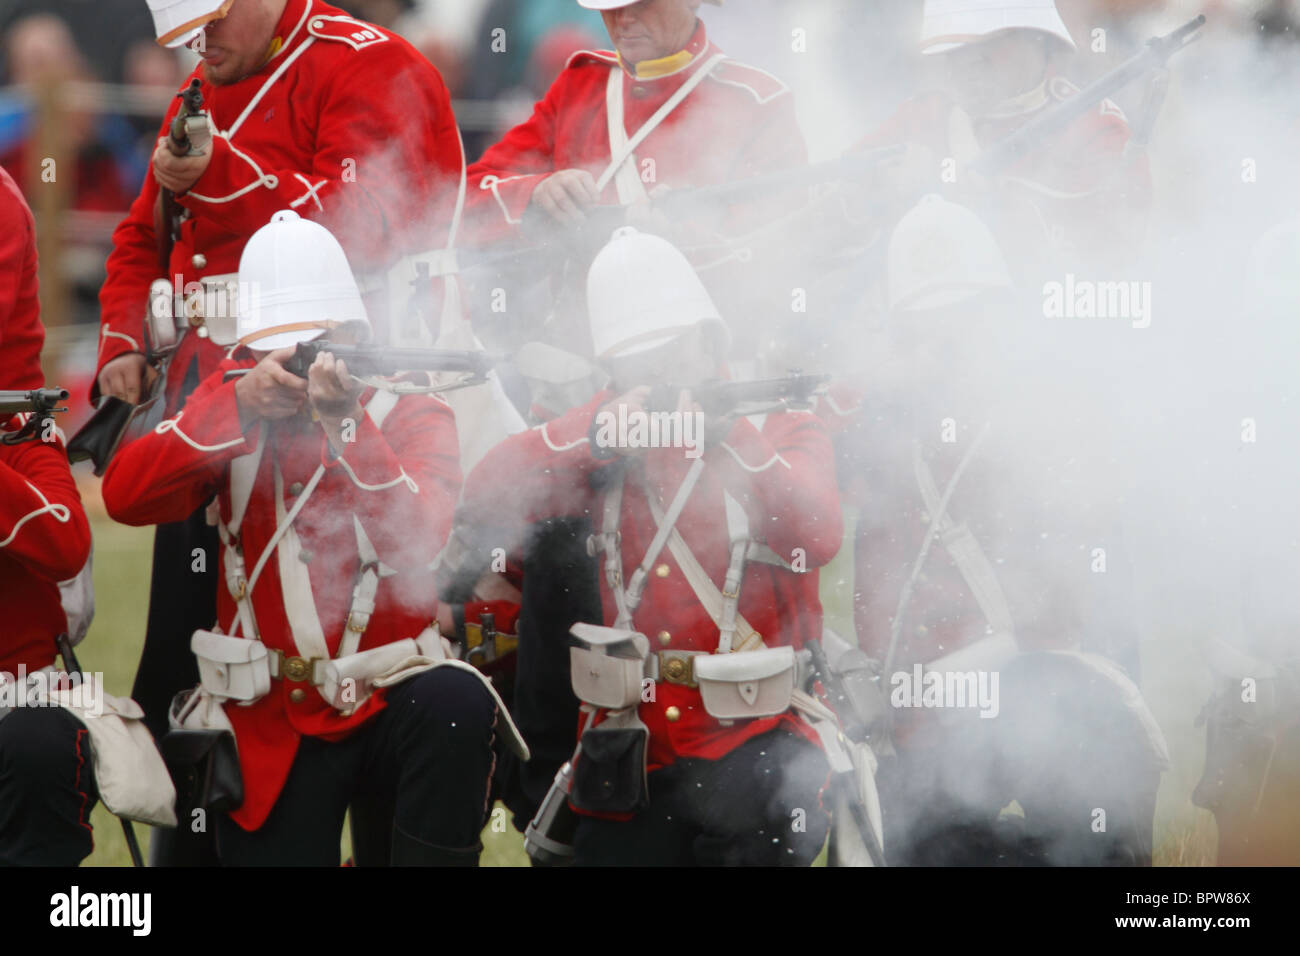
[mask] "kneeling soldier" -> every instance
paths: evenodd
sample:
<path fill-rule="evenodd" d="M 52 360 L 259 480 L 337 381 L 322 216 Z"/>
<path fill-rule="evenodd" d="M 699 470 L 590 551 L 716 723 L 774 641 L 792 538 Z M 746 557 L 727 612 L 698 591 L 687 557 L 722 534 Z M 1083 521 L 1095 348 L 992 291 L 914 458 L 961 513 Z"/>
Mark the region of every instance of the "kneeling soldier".
<path fill-rule="evenodd" d="M 203 683 L 173 707 L 173 727 L 232 730 L 242 779 L 242 803 L 217 820 L 218 851 L 224 864 L 337 864 L 344 813 L 355 798 L 387 804 L 393 815 L 391 858 L 394 865 L 477 865 L 493 761 L 492 740 L 498 719 L 516 747 L 524 749 L 494 693 L 469 665 L 450 659 L 433 622 L 437 607 L 426 574 L 447 533 L 460 484 L 455 420 L 449 407 L 436 397 L 361 386 L 330 353 L 320 353 L 305 381 L 284 368 L 294 345 L 326 335 L 344 342 L 370 330 L 345 254 L 327 229 L 283 211 L 251 238 L 240 262 L 240 345 L 191 396 L 180 413 L 121 451 L 105 475 L 104 494 L 110 515 L 129 524 L 177 521 L 215 496 L 209 512 L 221 533 L 223 578 L 218 627 L 192 638 Z"/>
<path fill-rule="evenodd" d="M 582 734 L 572 769 L 570 804 L 580 815 L 572 842 L 578 865 L 810 864 L 822 846 L 829 821 L 820 800 L 829 773 L 817 732 L 791 704 L 802 698 L 795 651 L 807 640 L 820 638 L 822 619 L 816 568 L 830 560 L 840 545 L 841 519 L 830 442 L 818 419 L 798 411 L 752 419 L 726 414 L 705 416 L 689 390 L 720 375 L 728 334 L 713 303 L 684 256 L 664 240 L 625 229 L 597 256 L 588 279 L 591 332 L 612 384 L 586 405 L 498 445 L 468 477 L 461 518 L 475 524 L 521 529 L 540 520 L 591 513 L 596 529 L 588 548 L 604 562 L 604 626 L 574 625 L 571 676 L 575 693 L 584 702 Z"/>

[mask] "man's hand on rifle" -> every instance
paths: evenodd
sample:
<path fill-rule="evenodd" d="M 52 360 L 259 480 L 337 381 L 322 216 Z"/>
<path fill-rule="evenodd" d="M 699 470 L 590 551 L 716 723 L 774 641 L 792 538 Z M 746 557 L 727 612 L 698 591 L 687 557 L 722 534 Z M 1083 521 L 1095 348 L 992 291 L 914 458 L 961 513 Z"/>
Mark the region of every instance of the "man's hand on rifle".
<path fill-rule="evenodd" d="M 537 208 L 561 224 L 580 225 L 586 221 L 585 209 L 598 201 L 595 178 L 587 170 L 567 169 L 555 173 L 543 180 L 535 187 L 530 200 L 530 205 Z"/>
<path fill-rule="evenodd" d="M 101 394 L 115 397 L 134 404 L 139 404 L 143 389 L 147 384 L 151 384 L 156 372 L 149 368 L 143 355 L 139 353 L 128 353 L 119 356 L 106 363 L 99 375 L 98 383 Z"/>
<path fill-rule="evenodd" d="M 298 414 L 308 396 L 308 383 L 285 369 L 284 364 L 294 353 L 294 349 L 286 348 L 270 352 L 250 371 L 238 379 L 235 386 L 241 428 L 246 431 L 259 420 L 273 421 L 288 418 Z"/>
<path fill-rule="evenodd" d="M 336 454 L 342 456 L 345 445 L 343 430 L 344 422 L 350 420 L 355 424 L 360 422 L 363 412 L 358 399 L 366 386 L 352 379 L 343 360 L 337 360 L 329 351 L 321 351 L 308 370 L 308 398 L 322 425 Z"/>
<path fill-rule="evenodd" d="M 190 189 L 207 169 L 212 153 L 210 149 L 199 155 L 176 156 L 171 151 L 166 137 L 162 137 L 158 141 L 152 160 L 153 175 L 161 187 L 168 189 L 177 195 L 182 195 Z"/>

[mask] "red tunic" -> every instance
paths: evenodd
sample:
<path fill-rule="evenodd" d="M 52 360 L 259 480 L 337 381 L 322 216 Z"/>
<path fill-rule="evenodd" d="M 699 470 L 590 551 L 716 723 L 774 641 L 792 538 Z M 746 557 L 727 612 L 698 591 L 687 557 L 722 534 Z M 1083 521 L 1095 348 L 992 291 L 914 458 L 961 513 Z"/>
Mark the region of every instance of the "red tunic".
<path fill-rule="evenodd" d="M 622 72 L 625 130 L 630 138 L 697 71 L 721 51 L 708 40 L 701 22 L 686 50 L 691 60 L 674 72 L 653 78 L 639 78 L 621 70 L 617 54 L 607 51 L 575 53 L 528 120 L 513 129 L 470 167 L 467 214 L 479 241 L 511 235 L 520 222 L 537 184 L 556 171 L 572 168 L 588 170 L 597 179 L 611 161 L 606 92 L 611 69 Z M 806 148 L 796 120 L 793 98 L 785 84 L 762 70 L 726 58 L 636 150 L 637 168 L 648 192 L 660 185 L 675 188 L 727 183 L 806 164 Z M 738 231 L 759 211 L 752 203 L 742 213 L 732 209 L 725 232 Z M 600 196 L 600 204 L 618 205 L 618 191 L 612 181 Z"/>
<path fill-rule="evenodd" d="M 0 631 L 0 671 L 15 675 L 20 664 L 32 672 L 55 662 L 55 636 L 68 628 L 57 583 L 78 575 L 91 552 L 89 524 L 70 470 L 61 436 L 54 441 L 31 440 L 14 445 L 0 445 L 0 604 L 5 610 L 4 626 Z M 0 427 L 1 432 L 18 431 L 27 416 L 13 416 Z"/>
<path fill-rule="evenodd" d="M 261 69 L 236 83 L 216 87 L 203 83 L 204 104 L 216 128 L 210 165 L 179 204 L 191 213 L 170 256 L 170 277 L 183 288 L 202 277 L 236 272 L 244 243 L 278 211 L 289 208 L 330 228 L 342 243 L 355 273 L 380 274 L 401 254 L 443 247 L 464 161 L 448 95 L 437 70 L 402 38 L 350 18 L 320 0 L 289 0 L 276 31 L 283 45 Z M 154 212 L 159 190 L 151 173 L 126 219 L 117 228 L 101 295 L 102 322 L 99 367 L 121 354 L 142 351 L 149 283 L 158 278 Z M 202 379 L 213 371 L 225 351 L 189 334 L 173 363 L 168 385 L 171 410 L 185 370 L 197 358 Z M 180 102 L 170 110 L 159 135 L 168 128 Z M 191 76 L 203 80 L 201 65 Z"/>
<path fill-rule="evenodd" d="M 829 441 L 820 422 L 807 412 L 769 415 L 760 431 L 746 419 L 738 422 L 724 443 L 704 453 L 706 466 L 676 526 L 684 540 L 716 585 L 723 581 L 730 557 L 722 491 L 728 490 L 746 510 L 752 533 L 765 535 L 768 545 L 788 562 L 802 554 L 807 571 L 799 573 L 768 564 L 748 563 L 738 608 L 767 644 L 800 647 L 807 638 L 820 638 L 822 617 L 816 569 L 829 561 L 840 547 L 842 523 Z M 499 527 L 519 527 L 552 517 L 589 515 L 599 530 L 603 495 L 592 490 L 591 478 L 612 464 L 591 455 L 588 433 L 595 411 L 615 396 L 607 392 L 551 422 L 504 440 L 468 475 L 463 502 L 468 519 Z M 783 724 L 814 737 L 793 713 L 724 726 L 704 711 L 698 689 L 662 682 L 655 686 L 655 700 L 640 705 L 639 714 L 651 731 L 647 765 L 654 770 L 683 757 L 720 758 L 750 738 Z M 658 559 L 633 620 L 635 629 L 651 638 L 652 649 L 716 651 L 719 633 L 667 548 Z M 656 529 L 643 489 L 630 475 L 625 484 L 620 523 L 622 558 L 626 575 L 642 561 Z M 681 449 L 654 449 L 644 459 L 647 482 L 666 509 L 690 464 Z M 617 616 L 613 595 L 601 573 L 604 621 L 612 626 Z M 670 706 L 680 710 L 680 720 L 670 722 L 665 715 Z"/>
<path fill-rule="evenodd" d="M 137 526 L 181 520 L 217 494 L 224 522 L 230 519 L 229 463 L 254 451 L 262 428 L 270 430 L 240 534 L 249 573 L 276 529 L 273 460 L 281 466 L 287 511 L 321 464 L 325 474 L 293 525 L 306 555 L 319 620 L 331 654 L 336 654 L 345 626 L 360 563 L 352 516 L 359 518 L 382 563 L 399 572 L 380 581 L 375 611 L 358 649 L 362 650 L 418 635 L 434 618 L 437 605 L 427 568 L 444 545 L 461 482 L 454 415 L 444 401 L 426 396 L 402 397 L 380 427 L 365 415 L 343 457 L 331 462 L 323 429 L 303 418 L 240 430 L 234 382 L 221 383 L 224 370 L 253 364 L 242 349 L 199 386 L 180 414 L 122 449 L 108 467 L 103 484 L 104 501 L 113 519 Z M 362 725 L 385 705 L 382 691 L 372 696 L 349 717 L 343 717 L 310 688 L 301 703 L 290 700 L 291 689 L 306 686 L 277 679 L 268 695 L 249 707 L 229 705 L 225 709 L 235 728 L 245 786 L 245 802 L 231 816 L 249 831 L 261 826 L 283 787 L 302 733 L 334 740 Z M 272 556 L 254 587 L 252 604 L 262 639 L 268 647 L 296 655 L 281 590 L 276 558 Z M 228 634 L 235 616 L 235 603 L 226 587 L 218 587 L 218 620 Z"/>
<path fill-rule="evenodd" d="M 6 225 L 0 232 L 0 388 L 28 390 L 41 387 L 44 383 L 40 362 L 44 333 L 39 311 L 37 257 L 33 216 L 21 192 L 7 171 L 0 167 L 0 221 Z"/>

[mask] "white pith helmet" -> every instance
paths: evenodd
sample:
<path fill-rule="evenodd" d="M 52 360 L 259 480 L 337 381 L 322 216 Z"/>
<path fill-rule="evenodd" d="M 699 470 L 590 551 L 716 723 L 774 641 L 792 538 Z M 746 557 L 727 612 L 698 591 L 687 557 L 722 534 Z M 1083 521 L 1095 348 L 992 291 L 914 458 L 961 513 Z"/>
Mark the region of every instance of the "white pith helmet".
<path fill-rule="evenodd" d="M 587 9 L 601 11 L 614 10 L 633 5 L 640 0 L 578 0 L 579 5 Z M 725 0 L 704 0 L 704 2 L 710 3 L 721 6 Z"/>
<path fill-rule="evenodd" d="M 986 292 L 1011 290 L 1012 283 L 1007 266 L 993 234 L 978 216 L 965 207 L 932 194 L 926 196 L 899 221 L 890 238 L 887 255 L 888 299 L 891 312 L 922 311 L 952 305 Z"/>
<path fill-rule="evenodd" d="M 920 52 L 927 54 L 941 53 L 985 38 L 999 31 L 1010 29 L 1027 29 L 1039 31 L 1055 37 L 1076 50 L 1076 45 L 1056 8 L 1054 0 L 925 0 Z"/>
<path fill-rule="evenodd" d="M 153 20 L 158 43 L 169 48 L 175 48 L 187 45 L 193 41 L 208 23 L 226 16 L 235 0 L 147 0 Z"/>
<path fill-rule="evenodd" d="M 721 336 L 723 351 L 729 343 L 728 331 L 713 300 L 685 256 L 666 239 L 625 226 L 615 231 L 609 243 L 595 256 L 587 277 L 587 301 L 594 352 L 597 359 L 618 358 L 654 349 L 703 324 Z"/>
<path fill-rule="evenodd" d="M 278 212 L 248 240 L 241 256 L 238 277 L 240 304 L 238 319 L 239 344 L 269 351 L 313 340 L 332 328 L 349 323 L 360 323 L 368 336 L 371 327 L 357 285 L 343 249 L 327 228 L 287 210 Z"/>

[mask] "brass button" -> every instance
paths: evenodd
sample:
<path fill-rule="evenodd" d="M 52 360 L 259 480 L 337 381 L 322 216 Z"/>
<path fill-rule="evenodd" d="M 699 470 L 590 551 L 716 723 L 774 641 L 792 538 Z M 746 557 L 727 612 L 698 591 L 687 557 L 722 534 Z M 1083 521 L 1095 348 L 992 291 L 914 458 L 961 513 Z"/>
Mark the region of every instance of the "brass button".
<path fill-rule="evenodd" d="M 666 719 L 670 722 L 677 722 L 681 716 L 681 712 L 679 708 L 675 706 L 671 706 L 666 709 L 665 714 Z"/>
<path fill-rule="evenodd" d="M 679 657 L 675 657 L 668 660 L 664 663 L 663 670 L 664 678 L 671 682 L 680 683 L 688 676 L 689 666 L 685 659 Z"/>
<path fill-rule="evenodd" d="M 666 646 L 671 643 L 672 637 L 670 633 L 666 630 L 661 630 L 657 635 L 657 639 L 661 645 Z"/>
<path fill-rule="evenodd" d="M 639 99 L 645 98 L 650 93 L 647 87 L 637 84 L 639 85 L 633 85 L 630 91 L 633 97 Z"/>
<path fill-rule="evenodd" d="M 200 253 L 196 253 L 192 258 L 192 264 L 195 269 L 202 269 L 206 267 L 207 263 L 206 256 Z"/>
<path fill-rule="evenodd" d="M 289 488 L 290 495 L 297 496 L 303 492 L 305 486 L 300 482 L 294 482 Z"/>
<path fill-rule="evenodd" d="M 660 564 L 655 569 L 656 576 L 662 579 L 668 577 L 670 573 L 670 567 L 666 564 Z"/>
<path fill-rule="evenodd" d="M 304 701 L 306 697 L 306 693 L 304 689 L 300 688 L 295 688 L 290 693 L 290 700 L 294 703 L 300 703 Z"/>

